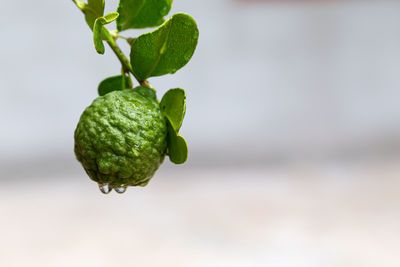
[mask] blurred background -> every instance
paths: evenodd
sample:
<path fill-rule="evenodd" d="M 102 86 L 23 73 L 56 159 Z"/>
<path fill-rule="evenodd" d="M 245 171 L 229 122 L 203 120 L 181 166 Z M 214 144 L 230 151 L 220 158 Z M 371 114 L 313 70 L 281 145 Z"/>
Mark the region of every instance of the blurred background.
<path fill-rule="evenodd" d="M 189 144 L 189 161 L 184 165 L 175 166 L 167 160 L 146 188 L 130 188 L 124 195 L 102 195 L 73 156 L 73 133 L 81 113 L 97 95 L 97 84 L 105 77 L 119 73 L 120 64 L 109 49 L 103 57 L 95 52 L 90 31 L 81 13 L 71 1 L 24 1 L 3 1 L 0 29 L 2 40 L 0 47 L 0 187 L 0 266 L 239 266 L 307 266 L 342 267 L 399 266 L 400 228 L 400 104 L 400 1 L 372 0 L 341 1 L 337 0 L 217 0 L 189 1 L 175 0 L 170 14 L 184 12 L 191 14 L 200 26 L 200 41 L 191 63 L 175 74 L 149 80 L 161 95 L 168 89 L 178 87 L 186 89 L 188 103 L 186 117 L 181 132 Z M 119 1 L 106 0 L 106 12 L 115 11 Z M 136 36 L 144 31 L 128 31 L 125 35 Z M 121 42 L 123 48 L 128 54 L 128 46 Z"/>

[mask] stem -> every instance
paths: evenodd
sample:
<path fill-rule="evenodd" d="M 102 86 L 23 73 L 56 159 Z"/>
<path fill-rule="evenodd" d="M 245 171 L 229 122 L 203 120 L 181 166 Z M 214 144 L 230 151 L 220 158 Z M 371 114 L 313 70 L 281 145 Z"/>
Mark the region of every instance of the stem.
<path fill-rule="evenodd" d="M 109 30 L 104 27 L 103 26 L 104 31 L 103 32 L 103 36 L 107 42 L 118 58 L 121 63 L 123 68 L 126 72 L 130 72 L 133 75 L 140 85 L 151 88 L 150 87 L 149 81 L 145 80 L 141 81 L 135 74 L 133 71 L 132 65 L 131 64 L 117 44 L 115 40 L 111 34 Z"/>
<path fill-rule="evenodd" d="M 150 86 L 147 80 L 141 81 L 137 78 L 133 71 L 132 65 L 131 64 L 117 44 L 113 36 L 109 30 L 103 26 L 103 30 L 102 35 L 103 37 L 114 52 L 117 57 L 121 63 L 122 67 L 123 68 L 125 72 L 130 72 L 135 78 L 139 83 L 139 84 L 143 86 L 150 87 Z M 84 13 L 87 8 L 87 6 L 83 1 L 79 0 L 72 0 L 79 9 Z"/>
<path fill-rule="evenodd" d="M 122 36 L 118 34 L 117 37 L 118 38 L 119 38 L 123 39 L 127 41 L 129 38 L 127 37 Z"/>
<path fill-rule="evenodd" d="M 150 83 L 146 80 L 142 81 L 141 80 L 140 85 L 146 87 L 151 88 Z"/>
<path fill-rule="evenodd" d="M 121 63 L 123 68 L 126 72 L 130 72 L 135 76 L 131 65 L 129 61 L 123 53 L 121 49 L 119 47 L 109 31 L 105 28 L 103 26 L 104 31 L 103 32 L 103 36 L 106 41 L 114 52 L 115 54 L 118 58 Z"/>
<path fill-rule="evenodd" d="M 123 82 L 123 86 L 125 86 L 127 80 L 128 84 L 129 89 L 130 88 L 133 88 L 133 84 L 132 80 L 130 76 L 130 73 L 125 71 L 123 67 L 121 69 L 121 73 Z"/>
<path fill-rule="evenodd" d="M 125 40 L 130 46 L 131 44 L 134 39 L 135 38 L 120 36 L 122 35 L 117 34 L 116 37 L 116 38 L 120 38 Z"/>

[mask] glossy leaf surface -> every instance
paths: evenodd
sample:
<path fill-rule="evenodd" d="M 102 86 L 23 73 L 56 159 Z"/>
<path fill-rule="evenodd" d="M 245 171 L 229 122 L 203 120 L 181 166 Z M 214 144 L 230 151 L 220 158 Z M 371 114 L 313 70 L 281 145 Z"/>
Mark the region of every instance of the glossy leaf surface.
<path fill-rule="evenodd" d="M 186 99 L 185 90 L 178 88 L 174 88 L 176 89 L 171 89 L 165 93 L 160 103 L 160 107 L 163 114 L 169 121 L 176 134 L 178 133 L 183 121 L 186 110 Z"/>
<path fill-rule="evenodd" d="M 117 12 L 121 14 L 117 21 L 117 27 L 119 31 L 130 29 L 135 29 L 151 27 L 159 26 L 165 21 L 164 17 L 169 13 L 172 4 L 172 0 L 120 0 Z"/>
<path fill-rule="evenodd" d="M 159 76 L 174 73 L 188 63 L 192 56 L 197 45 L 199 33 L 196 23 L 192 17 L 183 13 L 178 13 L 173 16 L 161 26 L 154 31 L 140 36 L 133 41 L 131 45 L 131 52 L 130 56 L 133 69 L 136 77 L 141 80 L 145 80 L 149 77 Z"/>
<path fill-rule="evenodd" d="M 128 78 L 121 75 L 117 75 L 115 76 L 109 77 L 105 79 L 99 84 L 98 89 L 98 93 L 101 97 L 102 96 L 113 91 L 127 89 L 125 88 L 130 88 L 130 82 Z"/>
<path fill-rule="evenodd" d="M 187 160 L 188 154 L 188 149 L 187 144 L 184 138 L 178 134 L 176 134 L 174 130 L 170 124 L 168 122 L 168 151 L 169 157 L 171 161 L 172 162 L 176 164 L 182 164 Z"/>

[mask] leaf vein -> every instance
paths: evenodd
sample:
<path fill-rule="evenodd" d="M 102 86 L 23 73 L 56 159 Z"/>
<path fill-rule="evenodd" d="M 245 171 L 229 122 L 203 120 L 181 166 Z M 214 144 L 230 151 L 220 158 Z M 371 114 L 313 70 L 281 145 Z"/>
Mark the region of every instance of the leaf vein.
<path fill-rule="evenodd" d="M 163 43 L 158 52 L 158 55 L 156 60 L 154 64 L 147 75 L 146 74 L 146 78 L 151 76 L 154 71 L 158 65 L 162 55 L 161 50 L 165 47 L 163 46 L 167 46 L 167 44 L 171 30 L 173 21 L 172 19 L 169 24 L 169 28 Z"/>

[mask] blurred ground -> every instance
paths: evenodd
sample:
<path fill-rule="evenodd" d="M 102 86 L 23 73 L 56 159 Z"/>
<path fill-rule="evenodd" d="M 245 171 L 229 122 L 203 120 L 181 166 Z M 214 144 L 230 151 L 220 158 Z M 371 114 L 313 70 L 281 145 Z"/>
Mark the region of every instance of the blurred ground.
<path fill-rule="evenodd" d="M 400 220 L 400 198 L 398 192 L 400 185 L 400 160 L 377 164 L 325 164 L 319 167 L 302 165 L 288 167 L 263 168 L 189 169 L 164 167 L 146 188 L 129 188 L 124 195 L 103 195 L 83 172 L 55 177 L 37 177 L 27 175 L 26 179 L 2 184 L 2 193 L 0 197 L 0 209 L 2 214 L 0 236 L 0 266 L 96 266 L 172 266 L 176 267 L 265 266 L 283 267 L 304 266 L 344 267 L 399 266 Z"/>

